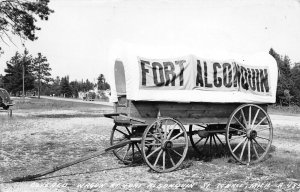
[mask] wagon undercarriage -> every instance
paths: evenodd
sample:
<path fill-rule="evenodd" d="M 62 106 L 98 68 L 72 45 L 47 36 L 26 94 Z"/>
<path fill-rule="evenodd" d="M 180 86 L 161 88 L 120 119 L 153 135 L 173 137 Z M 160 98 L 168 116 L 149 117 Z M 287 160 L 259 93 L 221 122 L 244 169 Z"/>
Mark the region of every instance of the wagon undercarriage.
<path fill-rule="evenodd" d="M 185 159 L 189 145 L 188 138 L 195 151 L 201 155 L 210 157 L 216 155 L 221 155 L 230 154 L 239 163 L 248 165 L 263 160 L 268 152 L 271 145 L 273 134 L 273 128 L 269 117 L 265 110 L 266 106 L 261 106 L 253 104 L 244 104 L 236 107 L 227 117 L 227 122 L 223 122 L 225 117 L 218 117 L 219 123 L 213 123 L 209 122 L 216 120 L 207 116 L 207 114 L 212 113 L 212 110 L 219 109 L 221 104 L 215 108 L 207 109 L 209 108 L 199 110 L 208 112 L 203 114 L 196 114 L 194 107 L 194 114 L 188 113 L 182 113 L 189 104 L 179 104 L 179 110 L 174 113 L 179 115 L 174 117 L 174 115 L 153 117 L 154 109 L 158 110 L 158 115 L 164 114 L 168 113 L 169 108 L 173 106 L 169 104 L 156 104 L 144 102 L 143 107 L 149 112 L 144 115 L 138 103 L 130 102 L 130 111 L 126 113 L 121 113 L 107 114 L 104 116 L 114 118 L 115 124 L 112 130 L 110 141 L 111 145 L 128 140 L 132 141 L 129 144 L 118 149 L 114 149 L 113 152 L 117 158 L 126 164 L 130 164 L 144 160 L 149 167 L 155 171 L 160 172 L 168 172 L 177 169 Z M 228 110 L 224 112 L 219 110 L 213 114 L 220 114 L 223 116 L 228 113 Z M 121 110 L 128 110 L 125 104 Z M 231 105 L 227 109 L 231 110 L 233 105 Z M 134 111 L 135 117 L 130 116 Z M 195 123 L 197 119 L 199 116 L 198 123 Z M 206 104 L 201 104 L 203 108 Z M 140 110 L 131 110 L 138 108 Z"/>

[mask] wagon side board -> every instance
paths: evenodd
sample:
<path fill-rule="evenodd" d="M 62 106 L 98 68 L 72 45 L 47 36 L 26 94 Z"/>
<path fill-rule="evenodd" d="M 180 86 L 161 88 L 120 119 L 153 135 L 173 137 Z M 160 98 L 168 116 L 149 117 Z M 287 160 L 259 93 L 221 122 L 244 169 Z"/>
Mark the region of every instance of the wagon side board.
<path fill-rule="evenodd" d="M 127 101 L 126 105 L 118 106 L 117 104 L 115 107 L 115 112 L 128 114 L 128 116 L 146 120 L 147 123 L 152 123 L 158 116 L 165 117 L 171 117 L 177 119 L 184 124 L 198 124 L 203 123 L 212 124 L 210 123 L 219 124 L 226 124 L 228 119 L 230 115 L 241 103 L 179 103 L 175 102 L 139 101 Z M 265 109 L 267 111 L 267 105 L 259 105 Z"/>

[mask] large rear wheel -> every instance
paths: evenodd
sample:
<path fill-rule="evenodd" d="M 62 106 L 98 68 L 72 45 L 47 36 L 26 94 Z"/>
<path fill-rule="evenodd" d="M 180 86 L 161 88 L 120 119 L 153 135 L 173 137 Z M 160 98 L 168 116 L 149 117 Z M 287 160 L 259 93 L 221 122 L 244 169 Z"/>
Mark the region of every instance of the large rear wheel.
<path fill-rule="evenodd" d="M 261 107 L 257 105 L 251 104 L 244 104 L 235 109 L 231 115 L 228 121 L 226 128 L 226 139 L 228 147 L 234 159 L 243 164 L 248 164 L 256 163 L 264 159 L 264 158 L 270 149 L 273 137 L 273 128 L 270 117 L 265 110 Z"/>

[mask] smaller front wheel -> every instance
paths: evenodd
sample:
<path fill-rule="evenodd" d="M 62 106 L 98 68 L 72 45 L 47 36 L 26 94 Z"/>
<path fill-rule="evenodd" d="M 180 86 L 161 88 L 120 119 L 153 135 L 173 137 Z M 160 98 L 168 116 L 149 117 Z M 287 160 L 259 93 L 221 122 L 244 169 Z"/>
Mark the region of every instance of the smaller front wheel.
<path fill-rule="evenodd" d="M 160 172 L 169 172 L 174 170 L 180 166 L 185 158 L 187 153 L 188 147 L 188 139 L 186 131 L 183 125 L 178 121 L 174 119 L 170 118 L 160 118 L 153 123 L 147 127 L 143 134 L 142 141 L 142 155 L 145 161 L 150 168 L 155 171 Z M 148 154 L 145 149 L 151 148 Z"/>

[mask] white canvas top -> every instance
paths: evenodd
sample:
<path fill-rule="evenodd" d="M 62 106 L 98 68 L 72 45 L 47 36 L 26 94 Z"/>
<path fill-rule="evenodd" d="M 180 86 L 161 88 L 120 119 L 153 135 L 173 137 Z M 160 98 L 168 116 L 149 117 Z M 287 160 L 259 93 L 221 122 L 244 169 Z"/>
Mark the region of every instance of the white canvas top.
<path fill-rule="evenodd" d="M 116 61 L 123 63 L 125 71 L 126 93 L 127 99 L 139 101 L 157 101 L 180 102 L 202 102 L 225 103 L 274 103 L 276 99 L 276 94 L 278 73 L 276 61 L 268 52 L 249 55 L 245 55 L 229 53 L 208 53 L 207 51 L 193 50 L 183 48 L 169 47 L 140 46 L 124 44 L 113 48 L 111 54 L 111 63 Z M 111 87 L 112 91 L 111 102 L 117 102 L 117 94 L 115 82 L 112 82 Z"/>

